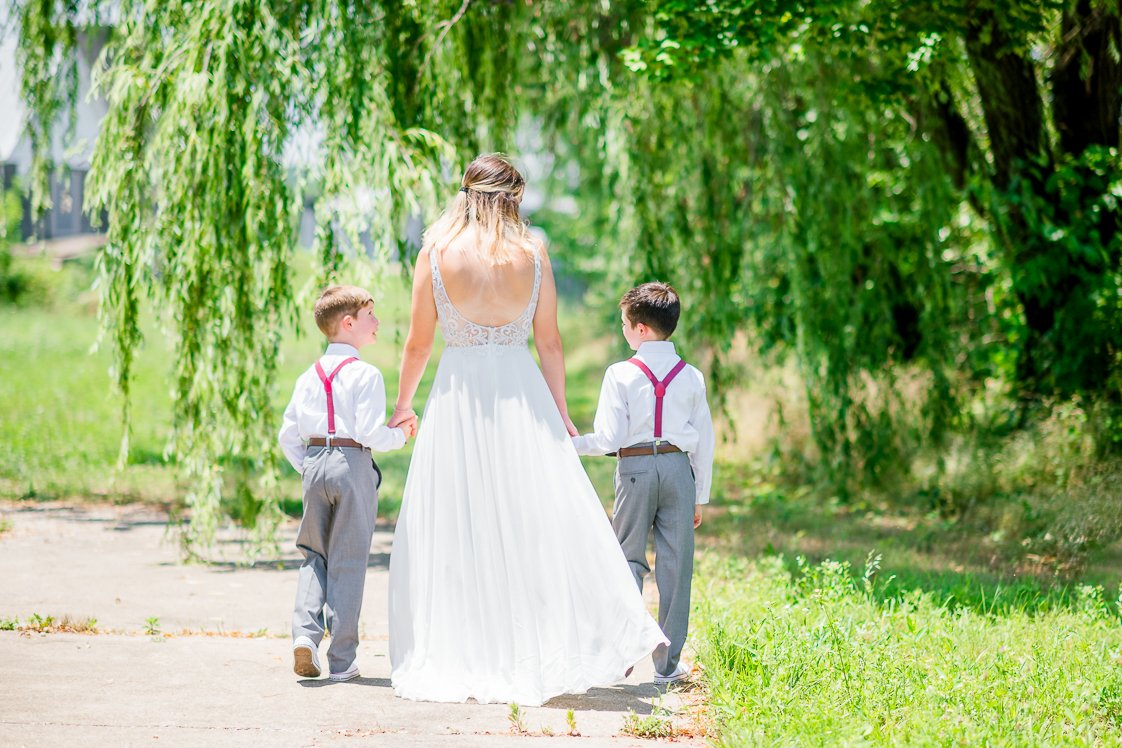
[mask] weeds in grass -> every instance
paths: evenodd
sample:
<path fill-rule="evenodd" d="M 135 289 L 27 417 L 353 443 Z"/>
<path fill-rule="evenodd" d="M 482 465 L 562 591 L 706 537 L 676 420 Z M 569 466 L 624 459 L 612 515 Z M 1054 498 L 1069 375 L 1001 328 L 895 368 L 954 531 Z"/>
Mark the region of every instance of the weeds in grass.
<path fill-rule="evenodd" d="M 0 631 L 9 631 L 16 630 L 19 625 L 19 619 L 15 617 L 10 618 L 0 618 Z"/>
<path fill-rule="evenodd" d="M 508 720 L 511 725 L 511 731 L 516 734 L 523 735 L 528 733 L 524 720 L 524 714 L 517 703 L 511 703 L 509 706 Z"/>
<path fill-rule="evenodd" d="M 0 518 L 0 537 L 12 529 L 12 523 L 9 519 L 5 518 Z"/>

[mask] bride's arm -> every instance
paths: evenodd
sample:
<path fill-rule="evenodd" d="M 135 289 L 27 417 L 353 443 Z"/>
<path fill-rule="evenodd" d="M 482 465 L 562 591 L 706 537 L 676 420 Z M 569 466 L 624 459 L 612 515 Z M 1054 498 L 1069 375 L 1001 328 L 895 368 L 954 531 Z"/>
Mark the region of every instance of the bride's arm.
<path fill-rule="evenodd" d="M 565 375 L 563 347 L 557 321 L 557 291 L 551 266 L 544 245 L 538 249 L 541 255 L 542 269 L 542 277 L 537 308 L 533 320 L 533 329 L 535 345 L 538 353 L 544 378 L 553 397 L 570 436 L 575 436 L 579 433 L 569 417 L 565 395 Z"/>
<path fill-rule="evenodd" d="M 422 249 L 416 260 L 412 292 L 410 325 L 403 350 L 398 391 L 393 420 L 397 420 L 399 414 L 409 414 L 412 410 L 412 402 L 431 353 L 437 321 L 437 312 L 432 289 L 432 273 L 427 249 Z"/>

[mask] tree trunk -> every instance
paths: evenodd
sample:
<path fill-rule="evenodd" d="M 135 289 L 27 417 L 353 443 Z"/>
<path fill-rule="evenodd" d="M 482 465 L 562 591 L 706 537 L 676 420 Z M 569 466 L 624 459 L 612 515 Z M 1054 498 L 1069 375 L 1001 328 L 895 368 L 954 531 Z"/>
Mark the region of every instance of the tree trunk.
<path fill-rule="evenodd" d="M 1048 357 L 1046 341 L 1054 326 L 1056 308 L 1063 305 L 1071 290 L 1068 278 L 1052 278 L 1048 273 L 1050 247 L 1038 230 L 1031 224 L 1023 202 L 1013 191 L 1046 201 L 1046 183 L 1053 166 L 1044 125 L 1044 111 L 1033 64 L 1013 50 L 1011 42 L 992 8 L 977 8 L 978 2 L 970 2 L 967 7 L 969 18 L 966 35 L 966 47 L 981 101 L 993 158 L 992 181 L 994 188 L 992 219 L 1011 268 L 1015 292 L 1023 308 L 1027 330 L 1018 358 L 1017 377 L 1024 398 L 1040 395 L 1048 388 L 1043 381 Z"/>
<path fill-rule="evenodd" d="M 1109 12 L 1090 0 L 1078 0 L 1074 7 L 1064 7 L 1057 58 L 1050 79 L 1053 95 L 1053 122 L 1058 133 L 1061 152 L 1079 157 L 1090 145 L 1119 146 L 1119 115 L 1122 104 L 1122 36 L 1119 20 L 1119 2 Z"/>

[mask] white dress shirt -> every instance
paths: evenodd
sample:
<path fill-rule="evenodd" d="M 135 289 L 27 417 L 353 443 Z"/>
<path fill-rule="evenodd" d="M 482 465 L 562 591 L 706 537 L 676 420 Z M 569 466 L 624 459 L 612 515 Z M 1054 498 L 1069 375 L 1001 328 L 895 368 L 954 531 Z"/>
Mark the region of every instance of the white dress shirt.
<path fill-rule="evenodd" d="M 655 399 L 653 386 L 643 371 L 632 363 L 625 361 L 611 365 L 606 371 L 595 416 L 593 433 L 574 437 L 573 444 L 580 455 L 603 455 L 631 445 L 654 442 L 654 421 Z M 661 440 L 672 444 L 688 454 L 695 475 L 697 504 L 708 504 L 711 489 L 714 446 L 714 433 L 710 411 L 707 402 L 704 376 L 694 367 L 688 364 L 667 386 L 663 401 Z M 661 382 L 680 359 L 671 341 L 648 341 L 642 343 L 635 354 Z"/>
<path fill-rule="evenodd" d="M 384 452 L 402 448 L 406 440 L 403 429 L 386 427 L 386 397 L 383 376 L 377 367 L 363 361 L 355 361 L 342 368 L 332 380 L 334 406 L 335 438 L 350 438 L 375 451 Z M 309 437 L 327 437 L 327 402 L 324 386 L 313 365 L 298 378 L 292 397 L 285 411 L 278 439 L 285 456 L 297 471 L 301 473 Z M 351 345 L 331 342 L 319 362 L 328 376 L 345 359 L 359 356 L 358 350 Z"/>

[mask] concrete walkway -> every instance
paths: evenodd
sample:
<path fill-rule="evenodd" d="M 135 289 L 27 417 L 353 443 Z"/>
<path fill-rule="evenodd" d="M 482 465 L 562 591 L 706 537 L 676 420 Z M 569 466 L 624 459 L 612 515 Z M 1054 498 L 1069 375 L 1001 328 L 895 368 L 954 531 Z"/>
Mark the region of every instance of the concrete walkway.
<path fill-rule="evenodd" d="M 241 543 L 232 533 L 223 535 L 215 553 L 232 561 L 201 566 L 179 564 L 176 536 L 167 532 L 164 516 L 143 507 L 98 507 L 0 503 L 0 509 L 0 580 L 0 624 L 16 619 L 23 630 L 0 630 L 0 745 L 316 745 L 340 743 L 386 746 L 471 746 L 512 745 L 529 739 L 585 746 L 641 746 L 655 742 L 620 733 L 629 714 L 667 716 L 678 729 L 696 730 L 694 696 L 678 692 L 663 694 L 651 684 L 651 663 L 643 661 L 626 683 L 580 696 L 559 697 L 538 708 L 522 708 L 525 735 L 513 733 L 508 705 L 416 703 L 395 698 L 389 684 L 386 590 L 392 527 L 378 525 L 367 574 L 359 663 L 364 676 L 348 683 L 301 679 L 293 674 L 288 628 L 299 557 L 293 546 L 296 522 L 282 528 L 280 559 L 251 568 L 239 567 Z M 80 629 L 95 617 L 97 634 L 58 632 L 65 617 Z M 27 629 L 34 616 L 55 620 L 45 633 Z M 566 715 L 571 708 L 581 738 L 569 737 Z M 677 737 L 678 744 L 702 745 L 699 737 Z"/>

